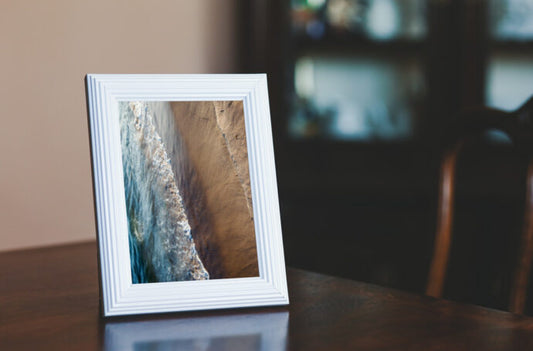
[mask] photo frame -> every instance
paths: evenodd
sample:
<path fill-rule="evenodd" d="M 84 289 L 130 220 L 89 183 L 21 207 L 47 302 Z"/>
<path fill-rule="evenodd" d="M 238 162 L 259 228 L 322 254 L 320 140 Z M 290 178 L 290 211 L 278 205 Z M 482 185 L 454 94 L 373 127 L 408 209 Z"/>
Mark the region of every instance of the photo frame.
<path fill-rule="evenodd" d="M 90 137 L 102 304 L 102 314 L 107 316 L 277 305 L 288 305 L 288 298 L 266 78 L 265 74 L 193 75 L 134 75 L 88 74 L 85 79 Z"/>

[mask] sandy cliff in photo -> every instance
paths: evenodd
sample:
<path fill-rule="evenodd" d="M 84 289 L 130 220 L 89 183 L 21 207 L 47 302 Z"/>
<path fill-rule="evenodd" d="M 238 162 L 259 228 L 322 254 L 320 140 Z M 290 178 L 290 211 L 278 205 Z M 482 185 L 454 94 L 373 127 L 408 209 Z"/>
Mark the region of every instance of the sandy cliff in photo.
<path fill-rule="evenodd" d="M 203 208 L 197 215 L 191 215 L 194 239 L 200 255 L 212 278 L 225 277 L 223 278 L 258 276 L 257 254 L 250 186 L 243 108 L 241 101 L 230 101 L 218 102 L 209 101 L 205 102 L 170 102 L 175 118 L 175 125 L 186 149 L 195 172 L 193 181 L 198 182 L 202 192 Z"/>

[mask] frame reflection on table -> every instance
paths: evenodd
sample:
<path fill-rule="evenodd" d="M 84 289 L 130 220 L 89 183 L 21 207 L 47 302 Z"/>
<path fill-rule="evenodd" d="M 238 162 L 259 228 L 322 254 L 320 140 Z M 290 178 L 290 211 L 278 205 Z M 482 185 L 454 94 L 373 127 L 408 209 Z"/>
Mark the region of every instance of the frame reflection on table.
<path fill-rule="evenodd" d="M 232 315 L 228 316 L 210 316 L 180 319 L 105 323 L 104 348 L 107 351 L 175 350 L 173 349 L 202 351 L 213 350 L 286 350 L 289 312 L 277 312 L 273 313 Z"/>

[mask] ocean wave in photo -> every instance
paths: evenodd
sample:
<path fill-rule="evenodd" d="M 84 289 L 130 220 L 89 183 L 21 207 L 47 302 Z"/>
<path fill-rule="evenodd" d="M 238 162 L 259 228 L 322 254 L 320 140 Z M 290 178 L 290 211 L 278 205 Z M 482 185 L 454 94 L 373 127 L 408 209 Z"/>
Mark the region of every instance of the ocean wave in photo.
<path fill-rule="evenodd" d="M 167 102 L 120 102 L 120 113 L 121 140 L 127 215 L 132 277 L 133 283 L 159 282 L 209 279 L 209 275 L 197 251 L 191 231 L 191 227 L 172 165 L 164 141 L 157 131 L 156 124 L 166 122 L 154 121 L 152 109 L 164 117 L 164 111 L 170 111 L 169 120 L 173 118 Z M 176 132 L 168 126 L 162 126 L 160 130 L 166 130 L 170 133 Z M 176 134 L 170 137 L 177 138 Z"/>

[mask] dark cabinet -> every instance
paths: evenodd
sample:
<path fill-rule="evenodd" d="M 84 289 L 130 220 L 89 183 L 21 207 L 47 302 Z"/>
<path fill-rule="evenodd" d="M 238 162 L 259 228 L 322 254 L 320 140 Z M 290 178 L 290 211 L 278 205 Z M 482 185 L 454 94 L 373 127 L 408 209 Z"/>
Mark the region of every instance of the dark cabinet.
<path fill-rule="evenodd" d="M 457 112 L 468 106 L 484 104 L 499 108 L 514 109 L 533 93 L 533 2 L 529 0 L 254 0 L 243 3 L 243 61 L 245 72 L 268 72 L 278 178 L 287 258 L 288 264 L 420 292 L 425 283 L 434 232 L 441 136 L 453 122 Z M 467 167 L 472 173 L 464 177 L 467 199 L 475 199 L 469 206 L 480 209 L 475 216 L 490 216 L 490 210 L 512 217 L 516 208 L 507 206 L 505 211 L 498 210 L 502 206 L 483 207 L 486 185 L 501 206 L 521 192 L 521 184 L 501 185 L 507 181 L 519 178 L 514 173 L 523 169 L 515 166 L 506 144 L 490 155 L 472 156 Z M 472 229 L 479 217 L 464 218 L 466 228 Z M 490 178 L 480 183 L 474 175 L 487 172 Z M 494 162 L 502 162 L 491 173 Z M 502 223 L 488 228 L 496 228 L 506 227 Z"/>

